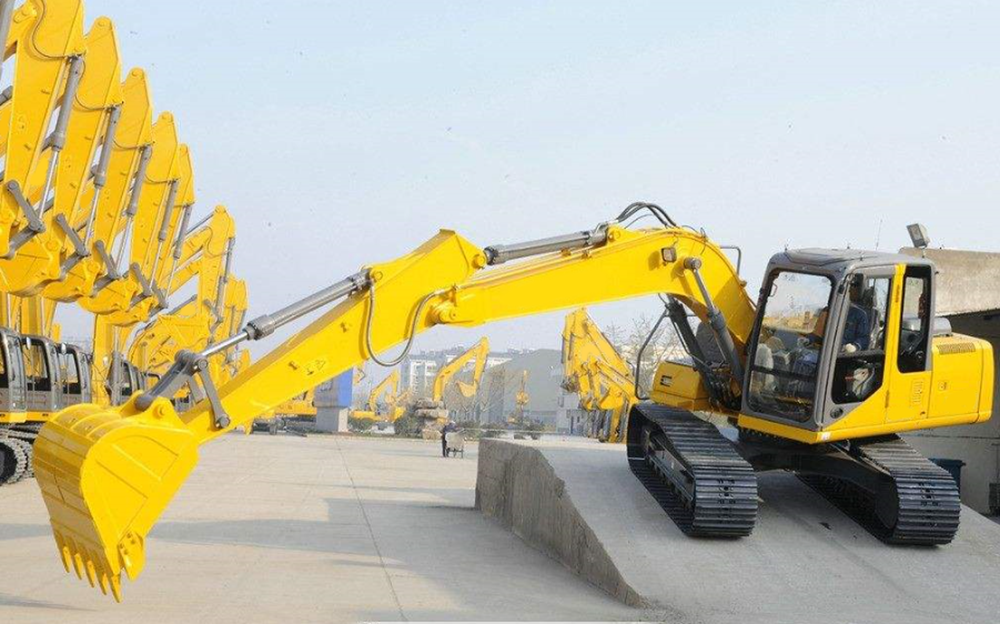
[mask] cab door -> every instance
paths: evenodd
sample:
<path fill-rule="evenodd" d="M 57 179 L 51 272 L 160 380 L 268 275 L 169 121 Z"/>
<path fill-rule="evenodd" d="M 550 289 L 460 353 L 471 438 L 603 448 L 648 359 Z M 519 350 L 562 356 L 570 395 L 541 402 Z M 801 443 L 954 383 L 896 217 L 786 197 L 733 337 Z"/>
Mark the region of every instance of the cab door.
<path fill-rule="evenodd" d="M 47 340 L 43 342 L 43 347 L 46 354 L 47 364 L 50 376 L 49 385 L 50 390 L 49 394 L 47 411 L 51 412 L 55 412 L 63 408 L 63 394 L 62 371 L 59 358 L 59 353 L 54 343 Z"/>
<path fill-rule="evenodd" d="M 91 365 L 88 355 L 82 351 L 76 351 L 77 361 L 79 366 L 80 386 L 80 401 L 83 403 L 91 403 L 93 400 L 93 393 L 91 385 Z"/>
<path fill-rule="evenodd" d="M 891 423 L 910 422 L 927 418 L 929 406 L 932 377 L 930 343 L 932 328 L 932 268 L 928 266 L 900 266 L 901 278 L 895 293 L 898 316 L 894 315 L 895 352 L 891 366 L 890 393 L 887 401 L 886 422 Z"/>
<path fill-rule="evenodd" d="M 2 347 L 4 362 L 5 387 L 0 390 L 0 398 L 3 404 L 2 409 L 12 412 L 22 412 L 26 411 L 27 393 L 23 357 L 19 337 L 4 333 Z"/>

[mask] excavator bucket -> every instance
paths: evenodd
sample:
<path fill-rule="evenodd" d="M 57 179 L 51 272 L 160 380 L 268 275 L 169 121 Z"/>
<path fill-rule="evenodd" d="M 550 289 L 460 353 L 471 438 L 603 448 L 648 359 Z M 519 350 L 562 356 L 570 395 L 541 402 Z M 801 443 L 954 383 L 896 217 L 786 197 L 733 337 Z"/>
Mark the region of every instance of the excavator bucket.
<path fill-rule="evenodd" d="M 466 398 L 471 398 L 476 396 L 478 388 L 476 384 L 469 384 L 465 382 L 459 381 L 456 384 L 456 385 L 461 395 Z"/>
<path fill-rule="evenodd" d="M 120 573 L 123 569 L 132 581 L 141 573 L 144 563 L 144 544 L 147 533 L 197 462 L 197 441 L 165 398 L 156 399 L 149 409 L 140 412 L 135 406 L 136 394 L 124 405 L 109 410 L 90 404 L 76 406 L 63 410 L 43 427 L 35 443 L 35 474 L 49 513 L 55 539 L 67 572 L 71 569 L 107 594 L 109 589 L 117 601 L 121 601 Z"/>

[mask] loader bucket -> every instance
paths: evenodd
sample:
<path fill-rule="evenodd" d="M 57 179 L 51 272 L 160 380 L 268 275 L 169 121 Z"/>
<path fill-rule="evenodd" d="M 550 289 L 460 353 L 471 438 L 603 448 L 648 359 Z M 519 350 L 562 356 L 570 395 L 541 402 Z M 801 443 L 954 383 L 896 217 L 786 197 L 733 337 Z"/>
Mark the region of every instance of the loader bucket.
<path fill-rule="evenodd" d="M 124 406 L 108 409 L 90 404 L 74 406 L 61 411 L 42 428 L 34 447 L 34 471 L 48 510 L 56 544 L 67 572 L 72 568 L 82 580 L 85 576 L 92 586 L 98 585 L 106 595 L 109 589 L 117 601 L 121 601 L 120 573 L 123 569 L 131 580 L 136 579 L 143 569 L 145 536 L 197 462 L 197 440 L 178 417 L 168 400 L 159 397 L 146 411 L 138 412 L 134 404 L 137 393 Z"/>

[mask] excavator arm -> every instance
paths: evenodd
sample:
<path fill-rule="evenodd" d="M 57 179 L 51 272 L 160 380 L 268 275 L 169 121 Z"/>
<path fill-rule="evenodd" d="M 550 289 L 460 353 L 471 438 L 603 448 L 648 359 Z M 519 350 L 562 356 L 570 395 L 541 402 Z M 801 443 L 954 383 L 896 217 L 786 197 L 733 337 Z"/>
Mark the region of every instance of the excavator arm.
<path fill-rule="evenodd" d="M 388 394 L 388 397 L 394 398 L 398 393 L 398 387 L 400 376 L 398 369 L 394 369 L 392 373 L 375 386 L 369 395 L 367 403 L 369 410 L 374 413 L 377 413 L 378 404 L 384 395 Z"/>
<path fill-rule="evenodd" d="M 469 383 L 459 380 L 456 381 L 456 386 L 464 398 L 472 398 L 477 394 L 479 385 L 486 368 L 490 347 L 488 338 L 484 337 L 473 347 L 475 360 L 471 382 Z"/>
<path fill-rule="evenodd" d="M 173 294 L 186 283 L 195 277 L 199 277 L 199 294 L 204 296 L 208 309 L 199 311 L 182 304 L 169 316 L 182 317 L 185 309 L 193 310 L 191 317 L 195 332 L 203 332 L 206 337 L 211 334 L 213 324 L 218 321 L 218 289 L 225 289 L 231 248 L 230 242 L 233 238 L 234 222 L 224 207 L 219 206 L 209 215 L 208 224 L 203 227 L 196 227 L 191 236 L 183 240 L 179 239 L 174 247 L 173 261 L 181 265 L 181 269 L 170 276 L 168 289 L 161 294 L 164 299 Z M 122 355 L 129 337 L 139 320 L 131 317 L 132 309 L 127 315 L 111 314 L 99 314 L 95 315 L 93 350 L 94 364 L 92 371 L 95 391 L 101 399 L 105 398 L 101 389 L 111 369 L 111 362 Z M 132 349 L 137 352 L 150 349 L 167 332 L 149 332 L 141 345 Z M 147 319 L 151 309 L 145 309 L 144 313 Z M 242 293 L 245 305 L 245 286 Z"/>
<path fill-rule="evenodd" d="M 156 266 L 154 260 L 159 254 L 176 222 L 178 196 L 189 188 L 193 195 L 193 176 L 188 148 L 179 144 L 173 116 L 169 113 L 161 113 L 151 129 L 151 146 L 142 150 L 135 174 L 135 180 L 124 215 L 126 236 L 120 238 L 117 249 L 110 253 L 117 279 L 101 284 L 100 289 L 83 307 L 96 314 L 108 315 L 110 323 L 117 325 L 129 325 L 146 320 L 154 302 L 164 304 L 162 293 L 155 290 Z M 130 262 L 125 263 L 125 249 L 129 250 Z"/>
<path fill-rule="evenodd" d="M 397 399 L 400 376 L 399 369 L 395 369 L 372 389 L 367 399 L 367 411 L 357 410 L 350 415 L 354 418 L 358 418 L 374 420 L 378 418 L 378 404 L 384 397 L 391 416 Z"/>
<path fill-rule="evenodd" d="M 623 370 L 627 370 L 628 366 L 612 343 L 606 337 L 583 307 L 571 312 L 566 316 L 563 333 L 562 359 L 564 367 L 564 386 L 570 392 L 585 393 L 587 364 L 597 359 L 612 363 Z"/>
<path fill-rule="evenodd" d="M 89 220 L 93 213 L 91 205 L 80 206 L 90 174 L 104 175 L 90 167 L 99 146 L 113 140 L 119 108 L 122 101 L 120 82 L 121 68 L 114 29 L 110 19 L 102 17 L 96 20 L 85 39 L 86 54 L 70 59 L 69 72 L 54 132 L 50 136 L 36 166 L 30 173 L 24 186 L 29 204 L 40 207 L 37 215 L 42 229 L 23 228 L 12 238 L 6 259 L 0 260 L 0 275 L 7 291 L 23 295 L 36 294 L 48 284 L 61 280 L 74 265 L 89 255 Z"/>
<path fill-rule="evenodd" d="M 44 151 L 64 140 L 75 87 L 82 71 L 82 59 L 86 49 L 83 33 L 83 8 L 81 0 L 28 0 L 14 12 L 3 50 L 3 59 L 16 58 L 12 87 L 0 94 L 0 129 L 0 151 L 4 156 L 3 186 L 0 190 L 0 257 L 11 257 L 18 246 L 45 229 L 42 219 L 45 209 L 44 202 L 36 207 L 29 200 L 26 186 L 32 173 L 39 165 Z M 51 186 L 55 171 L 55 159 L 50 159 L 51 166 L 45 166 L 45 186 Z M 58 106 L 61 110 L 55 133 L 46 137 L 51 118 Z M 1 290 L 10 291 L 5 285 Z"/>
<path fill-rule="evenodd" d="M 635 403 L 634 377 L 630 367 L 583 307 L 567 315 L 564 327 L 562 356 L 564 367 L 564 388 L 579 395 L 581 408 L 589 412 L 600 412 L 611 411 L 611 418 L 601 422 L 594 433 L 602 440 L 622 443 L 622 417 L 627 411 L 627 406 Z"/>
<path fill-rule="evenodd" d="M 130 224 L 127 212 L 130 197 L 140 195 L 143 183 L 133 185 L 133 181 L 141 179 L 152 150 L 152 109 L 145 71 L 136 68 L 131 70 L 121 86 L 123 102 L 117 113 L 112 112 L 112 120 L 117 115 L 113 133 L 111 127 L 107 130 L 100 157 L 91 182 L 85 189 L 82 204 L 91 207 L 84 240 L 89 245 L 90 255 L 70 268 L 64 280 L 48 285 L 43 292 L 46 297 L 63 301 L 78 301 L 82 307 L 93 313 L 105 313 L 113 310 L 99 294 L 103 289 L 123 278 L 115 261 L 115 243 Z"/>
<path fill-rule="evenodd" d="M 595 390 L 589 408 L 603 413 L 597 435 L 602 441 L 617 443 L 625 442 L 625 427 L 629 409 L 638 402 L 635 392 L 634 379 L 630 372 L 623 371 L 618 367 L 603 360 L 594 360 L 587 365 L 587 373 L 590 378 L 590 384 Z"/>
<path fill-rule="evenodd" d="M 169 277 L 169 293 L 173 293 L 182 285 L 197 276 L 198 280 L 197 292 L 192 299 L 166 314 L 159 316 L 137 334 L 130 348 L 130 360 L 148 370 L 155 370 L 164 363 L 162 356 L 158 362 L 155 354 L 162 352 L 169 341 L 176 346 L 170 353 L 167 364 L 173 360 L 173 354 L 178 348 L 199 349 L 207 345 L 225 319 L 227 286 L 235 237 L 235 223 L 223 206 L 217 206 L 207 224 L 197 229 L 175 246 L 171 261 L 180 265 Z"/>
<path fill-rule="evenodd" d="M 411 344 L 415 336 L 437 325 L 478 325 L 490 321 L 651 294 L 669 293 L 705 319 L 718 318 L 736 359 L 749 338 L 755 311 L 733 266 L 718 247 L 701 234 L 664 220 L 664 227 L 634 231 L 619 225 L 638 211 L 631 206 L 617 220 L 590 230 L 527 243 L 479 248 L 452 231 L 442 231 L 409 254 L 388 262 L 372 265 L 286 308 L 250 321 L 242 331 L 198 353 L 180 353 L 175 364 L 150 392 L 136 394 L 124 405 L 110 410 L 88 404 L 65 409 L 44 427 L 36 444 L 36 472 L 64 564 L 120 598 L 120 572 L 136 579 L 143 569 L 146 535 L 196 463 L 198 447 L 328 379 L 402 343 Z M 333 303 L 333 307 L 219 389 L 204 372 L 208 357 L 246 341 L 263 338 L 296 319 Z M 181 414 L 174 410 L 169 400 L 182 386 L 201 383 L 208 397 Z"/>

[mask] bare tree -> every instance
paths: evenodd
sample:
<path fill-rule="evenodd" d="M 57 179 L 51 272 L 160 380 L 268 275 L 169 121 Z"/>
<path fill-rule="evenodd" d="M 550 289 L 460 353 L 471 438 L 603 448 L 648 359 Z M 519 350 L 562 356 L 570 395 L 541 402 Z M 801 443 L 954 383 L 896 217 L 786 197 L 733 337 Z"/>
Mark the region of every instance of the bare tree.
<path fill-rule="evenodd" d="M 604 332 L 605 334 L 634 372 L 636 358 L 648 338 L 649 340 L 643 353 L 639 374 L 640 389 L 644 393 L 648 392 L 651 385 L 653 375 L 658 364 L 663 360 L 680 358 L 685 355 L 679 340 L 668 319 L 663 319 L 652 338 L 650 335 L 659 318 L 644 314 L 632 319 L 629 327 L 623 328 L 613 325 L 608 325 Z"/>

